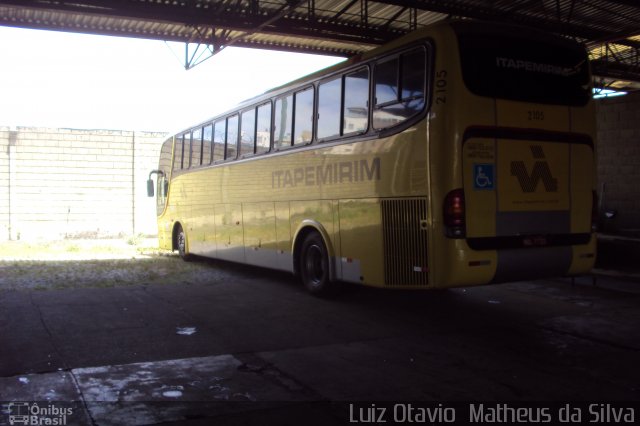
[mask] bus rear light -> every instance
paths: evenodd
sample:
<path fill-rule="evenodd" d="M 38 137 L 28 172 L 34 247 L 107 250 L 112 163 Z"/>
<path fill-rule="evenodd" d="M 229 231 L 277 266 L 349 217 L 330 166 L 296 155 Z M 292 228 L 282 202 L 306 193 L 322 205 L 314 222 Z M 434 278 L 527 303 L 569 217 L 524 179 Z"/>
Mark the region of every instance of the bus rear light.
<path fill-rule="evenodd" d="M 598 198 L 597 193 L 594 189 L 592 192 L 592 200 L 591 221 L 591 226 L 592 232 L 596 232 L 598 227 L 597 225 L 598 223 Z"/>
<path fill-rule="evenodd" d="M 449 192 L 446 196 L 443 205 L 443 219 L 445 227 L 445 232 L 448 237 L 453 238 L 464 238 L 466 234 L 465 211 L 465 206 L 464 193 L 463 189 L 459 188 Z"/>

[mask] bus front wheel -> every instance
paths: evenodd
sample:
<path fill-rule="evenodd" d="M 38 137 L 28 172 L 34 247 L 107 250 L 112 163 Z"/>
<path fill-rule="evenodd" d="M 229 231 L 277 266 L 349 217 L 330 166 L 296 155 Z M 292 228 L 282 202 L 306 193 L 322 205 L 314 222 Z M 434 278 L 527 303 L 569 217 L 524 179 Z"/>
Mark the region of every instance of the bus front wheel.
<path fill-rule="evenodd" d="M 176 230 L 176 244 L 178 251 L 179 255 L 184 261 L 188 261 L 192 260 L 192 255 L 188 254 L 186 250 L 186 235 L 182 227 L 179 224 Z"/>
<path fill-rule="evenodd" d="M 336 291 L 336 285 L 330 278 L 328 251 L 324 242 L 320 234 L 316 232 L 311 232 L 305 237 L 301 247 L 299 269 L 302 282 L 306 288 L 311 294 L 324 297 L 334 295 Z"/>

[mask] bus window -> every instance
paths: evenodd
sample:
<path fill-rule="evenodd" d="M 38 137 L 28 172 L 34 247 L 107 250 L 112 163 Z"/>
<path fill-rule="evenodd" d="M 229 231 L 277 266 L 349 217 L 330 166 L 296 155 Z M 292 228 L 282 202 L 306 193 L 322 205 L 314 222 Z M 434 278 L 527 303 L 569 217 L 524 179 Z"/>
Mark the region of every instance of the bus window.
<path fill-rule="evenodd" d="M 314 96 L 313 86 L 311 87 L 295 94 L 294 137 L 294 145 L 300 145 L 311 141 L 312 137 L 313 110 Z"/>
<path fill-rule="evenodd" d="M 254 154 L 255 150 L 255 109 L 252 109 L 243 113 L 242 114 L 241 126 L 240 143 L 240 156 L 249 155 Z"/>
<path fill-rule="evenodd" d="M 174 157 L 173 170 L 178 171 L 182 169 L 183 160 L 184 144 L 183 136 L 177 136 L 175 143 Z"/>
<path fill-rule="evenodd" d="M 323 139 L 334 138 L 340 136 L 340 114 L 342 102 L 342 78 L 337 78 L 327 82 L 321 83 L 318 90 L 318 109 L 317 132 L 317 139 Z"/>
<path fill-rule="evenodd" d="M 234 115 L 227 119 L 227 130 L 225 150 L 224 160 L 235 159 L 237 156 L 238 134 L 238 115 Z"/>
<path fill-rule="evenodd" d="M 170 173 L 171 167 L 171 159 L 173 138 L 170 138 L 164 142 L 161 148 L 160 158 L 159 163 L 159 169 L 168 177 Z"/>
<path fill-rule="evenodd" d="M 193 129 L 192 138 L 191 165 L 191 167 L 199 167 L 202 163 L 202 133 L 201 128 Z"/>
<path fill-rule="evenodd" d="M 256 144 L 256 154 L 268 152 L 270 147 L 271 131 L 271 102 L 258 107 L 257 112 L 257 121 Z"/>
<path fill-rule="evenodd" d="M 203 147 L 202 164 L 206 165 L 211 164 L 212 160 L 212 141 L 213 125 L 208 123 L 203 129 Z"/>
<path fill-rule="evenodd" d="M 366 132 L 368 125 L 369 86 L 369 75 L 367 68 L 345 75 L 344 90 L 343 130 L 343 134 L 354 133 L 361 133 Z"/>
<path fill-rule="evenodd" d="M 470 91 L 477 95 L 518 101 L 560 105 L 585 106 L 591 97 L 591 81 L 589 75 L 589 61 L 583 50 L 574 45 L 530 38 L 523 34 L 505 37 L 500 33 L 489 32 L 486 34 L 467 30 L 461 25 L 458 33 L 463 80 Z"/>
<path fill-rule="evenodd" d="M 225 159 L 224 158 L 225 145 L 226 131 L 226 120 L 221 120 L 216 122 L 214 128 L 213 151 L 213 162 Z"/>
<path fill-rule="evenodd" d="M 401 88 L 401 101 L 405 101 L 405 106 L 409 111 L 411 115 L 422 110 L 425 102 L 426 66 L 426 52 L 421 47 L 405 54 L 401 56 L 402 61 Z"/>
<path fill-rule="evenodd" d="M 274 147 L 277 149 L 291 146 L 292 113 L 293 97 L 290 95 L 276 101 L 275 108 L 274 137 Z"/>
<path fill-rule="evenodd" d="M 376 65 L 374 77 L 375 99 L 375 106 L 373 114 L 374 128 L 383 129 L 400 123 L 422 111 L 425 104 L 426 62 L 426 53 L 424 48 L 420 47 L 403 54 L 398 58 L 387 60 Z"/>
<path fill-rule="evenodd" d="M 183 161 L 182 168 L 184 169 L 188 169 L 191 165 L 191 153 L 192 149 L 191 144 L 192 139 L 191 138 L 191 132 L 189 132 L 184 134 L 183 157 L 182 155 Z"/>
<path fill-rule="evenodd" d="M 375 70 L 375 95 L 376 105 L 380 105 L 384 104 L 397 102 L 398 98 L 398 80 L 399 64 L 398 57 L 378 64 L 377 63 Z"/>

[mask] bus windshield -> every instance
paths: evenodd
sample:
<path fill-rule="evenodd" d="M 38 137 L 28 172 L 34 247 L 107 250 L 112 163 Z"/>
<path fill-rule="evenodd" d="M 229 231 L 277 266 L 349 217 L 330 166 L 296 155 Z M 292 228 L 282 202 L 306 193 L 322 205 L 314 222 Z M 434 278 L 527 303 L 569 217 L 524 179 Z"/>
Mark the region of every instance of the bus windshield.
<path fill-rule="evenodd" d="M 583 106 L 590 100 L 590 82 L 587 57 L 584 51 L 561 39 L 538 38 L 534 39 L 526 38 L 516 34 L 470 31 L 462 24 L 457 30 L 464 81 L 470 91 L 477 95 L 519 101 L 547 104 Z"/>

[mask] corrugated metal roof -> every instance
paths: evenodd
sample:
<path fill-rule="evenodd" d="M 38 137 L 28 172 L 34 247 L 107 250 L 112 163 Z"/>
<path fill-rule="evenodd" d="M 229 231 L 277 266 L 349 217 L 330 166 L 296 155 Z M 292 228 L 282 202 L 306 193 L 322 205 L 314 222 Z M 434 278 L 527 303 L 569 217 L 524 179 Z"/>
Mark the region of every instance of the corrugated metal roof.
<path fill-rule="evenodd" d="M 320 0 L 23 0 L 0 0 L 0 25 L 155 39 L 207 44 L 213 53 L 229 45 L 344 56 L 352 56 L 387 42 L 413 30 L 449 17 L 514 23 L 563 35 L 584 44 L 590 51 L 594 72 L 607 84 L 620 79 L 640 82 L 640 1 L 635 0 Z"/>

